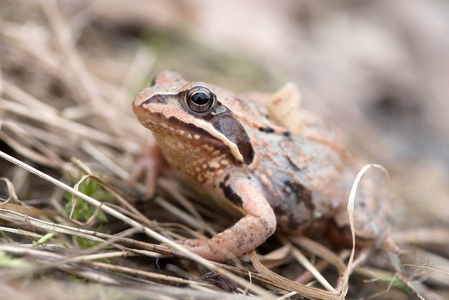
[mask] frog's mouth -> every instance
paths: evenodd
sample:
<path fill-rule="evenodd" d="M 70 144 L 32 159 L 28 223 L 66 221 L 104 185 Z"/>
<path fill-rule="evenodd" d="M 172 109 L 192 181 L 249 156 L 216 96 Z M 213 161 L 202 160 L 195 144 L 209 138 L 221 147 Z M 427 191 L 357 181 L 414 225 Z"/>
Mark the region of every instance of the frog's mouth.
<path fill-rule="evenodd" d="M 173 139 L 183 143 L 188 149 L 187 145 L 190 145 L 191 147 L 200 148 L 210 153 L 215 156 L 222 154 L 233 158 L 234 156 L 230 148 L 219 139 L 215 137 L 207 131 L 190 123 L 185 123 L 173 116 L 167 118 L 164 114 L 153 112 L 151 114 L 151 118 L 147 117 L 138 117 L 140 122 L 147 128 L 151 130 L 157 139 L 164 143 L 170 143 L 169 147 L 174 148 L 180 148 L 178 143 L 173 143 Z M 170 139 L 170 142 L 168 136 L 175 137 Z"/>
<path fill-rule="evenodd" d="M 177 99 L 181 97 L 179 95 L 154 95 L 147 100 L 142 102 L 138 105 L 133 107 L 135 113 L 142 124 L 157 134 L 162 131 L 165 134 L 176 135 L 199 144 L 205 145 L 211 149 L 215 148 L 220 151 L 230 153 L 238 162 L 249 164 L 253 161 L 255 153 L 249 138 L 241 123 L 233 113 L 223 106 L 219 114 L 209 113 L 200 114 L 189 111 Z"/>

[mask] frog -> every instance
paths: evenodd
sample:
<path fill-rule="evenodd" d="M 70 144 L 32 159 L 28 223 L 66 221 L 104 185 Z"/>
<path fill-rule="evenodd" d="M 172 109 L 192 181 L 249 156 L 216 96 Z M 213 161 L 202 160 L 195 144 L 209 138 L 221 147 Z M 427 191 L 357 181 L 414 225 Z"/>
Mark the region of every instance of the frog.
<path fill-rule="evenodd" d="M 291 82 L 273 94 L 254 93 L 242 96 L 222 87 L 204 82 L 190 82 L 174 71 L 164 71 L 155 77 L 153 84 L 137 94 L 132 105 L 133 111 L 140 123 L 151 131 L 162 158 L 181 178 L 195 189 L 205 192 L 215 206 L 240 217 L 235 224 L 208 239 L 189 239 L 176 241 L 187 249 L 209 260 L 220 262 L 242 257 L 261 245 L 276 231 L 299 235 L 310 236 L 330 232 L 342 239 L 349 237 L 349 219 L 346 207 L 351 187 L 360 165 L 347 148 L 342 133 L 317 115 L 301 107 L 301 95 L 296 85 Z M 360 186 L 354 211 L 355 234 L 357 240 L 362 245 L 384 245 L 393 252 L 398 251 L 388 234 L 384 201 L 379 198 L 378 184 L 369 178 Z M 152 170 L 147 175 L 154 179 L 158 171 Z"/>

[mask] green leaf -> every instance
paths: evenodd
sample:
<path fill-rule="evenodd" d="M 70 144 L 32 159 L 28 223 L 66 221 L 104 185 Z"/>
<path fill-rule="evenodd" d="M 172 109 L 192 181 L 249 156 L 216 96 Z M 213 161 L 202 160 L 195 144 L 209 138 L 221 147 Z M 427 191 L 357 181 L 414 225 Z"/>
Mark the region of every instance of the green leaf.
<path fill-rule="evenodd" d="M 3 231 L 0 231 L 0 233 L 2 237 L 0 239 L 1 242 L 7 244 L 18 244 L 18 243 L 14 241 L 11 237 L 7 236 Z"/>
<path fill-rule="evenodd" d="M 96 245 L 100 244 L 100 242 L 89 239 L 76 236 L 73 237 L 77 243 L 81 250 L 82 249 L 87 249 L 96 246 Z"/>
<path fill-rule="evenodd" d="M 46 234 L 37 241 L 33 241 L 33 245 L 38 245 L 43 244 L 48 240 L 52 238 L 55 234 L 56 233 L 48 233 Z"/>
<path fill-rule="evenodd" d="M 111 198 L 112 197 L 110 193 L 101 188 L 101 186 L 96 180 L 87 180 L 82 182 L 79 186 L 79 191 L 99 201 L 103 201 Z M 96 206 L 90 204 L 84 200 L 80 199 L 77 199 L 76 207 L 73 213 L 73 218 L 80 221 L 85 222 L 94 214 L 96 210 Z M 63 197 L 68 201 L 65 207 L 66 212 L 70 214 L 72 207 L 72 194 L 66 193 Z M 103 211 L 99 211 L 99 212 L 95 220 L 99 223 L 105 223 L 109 221 L 106 215 Z M 71 176 L 74 183 L 78 181 L 75 178 Z"/>
<path fill-rule="evenodd" d="M 28 267 L 32 265 L 31 264 L 25 260 L 20 258 L 15 258 L 1 251 L 0 252 L 0 267 L 20 268 Z"/>

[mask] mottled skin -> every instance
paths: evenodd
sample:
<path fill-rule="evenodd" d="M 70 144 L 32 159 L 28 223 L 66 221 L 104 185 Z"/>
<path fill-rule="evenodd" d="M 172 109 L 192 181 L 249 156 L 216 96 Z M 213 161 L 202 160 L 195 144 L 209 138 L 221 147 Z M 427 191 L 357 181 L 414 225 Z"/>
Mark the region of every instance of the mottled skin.
<path fill-rule="evenodd" d="M 282 110 L 282 95 L 294 94 L 291 86 L 285 87 L 284 92 L 271 97 L 244 98 L 217 86 L 201 82 L 187 82 L 174 72 L 164 72 L 157 77 L 153 86 L 140 92 L 133 102 L 133 109 L 141 123 L 152 131 L 155 139 L 168 163 L 215 199 L 226 205 L 230 205 L 242 212 L 243 216 L 236 224 L 208 240 L 187 240 L 182 242 L 188 249 L 210 260 L 223 261 L 244 255 L 261 244 L 277 229 L 294 233 L 310 235 L 331 226 L 347 230 L 348 221 L 346 206 L 350 188 L 358 170 L 335 132 L 314 115 L 301 109 L 288 109 L 288 115 L 300 119 L 300 128 L 287 128 L 281 117 L 267 114 L 266 104 L 276 111 L 276 104 Z M 382 205 L 366 203 L 377 199 L 367 196 L 368 191 L 376 190 L 371 187 L 361 192 L 356 209 L 356 235 L 362 240 L 375 243 L 383 237 L 384 227 L 384 210 Z M 214 104 L 206 111 L 196 112 L 190 106 L 192 89 L 207 87 L 216 97 Z"/>

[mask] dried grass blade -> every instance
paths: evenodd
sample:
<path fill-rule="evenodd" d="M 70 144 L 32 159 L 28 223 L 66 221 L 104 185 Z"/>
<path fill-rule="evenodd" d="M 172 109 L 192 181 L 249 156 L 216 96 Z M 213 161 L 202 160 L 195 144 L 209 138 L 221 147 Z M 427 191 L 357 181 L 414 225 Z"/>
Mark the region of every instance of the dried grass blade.
<path fill-rule="evenodd" d="M 303 267 L 307 269 L 328 291 L 337 293 L 336 292 L 336 291 L 329 283 L 321 274 L 309 260 L 302 254 L 300 250 L 294 247 L 285 238 L 281 238 L 282 242 L 290 247 L 290 249 L 293 255 Z"/>
<path fill-rule="evenodd" d="M 45 112 L 41 112 L 38 116 L 34 111 L 23 105 L 4 99 L 0 99 L 0 108 L 4 109 L 17 115 L 34 120 L 35 121 L 44 123 L 50 126 L 55 127 L 82 137 L 104 143 L 113 147 L 117 147 L 117 139 L 113 136 L 91 127 L 72 121 L 68 120 L 57 115 Z"/>
<path fill-rule="evenodd" d="M 104 166 L 112 172 L 117 175 L 121 178 L 125 180 L 126 180 L 130 177 L 129 176 L 128 172 L 121 167 L 112 159 L 107 156 L 104 151 L 102 151 L 97 147 L 88 141 L 84 140 L 81 145 L 83 150 L 94 158 Z"/>
<path fill-rule="evenodd" d="M 10 136 L 3 131 L 0 134 L 0 140 L 2 140 L 6 143 L 17 152 L 33 161 L 43 165 L 52 167 L 57 168 L 61 168 L 61 164 L 59 159 L 52 160 L 47 156 L 41 153 L 31 150 L 31 147 L 25 146 L 19 143 L 16 138 Z"/>
<path fill-rule="evenodd" d="M 15 204 L 5 203 L 0 203 L 0 208 L 6 209 L 20 213 L 32 216 L 39 217 L 39 216 L 44 217 L 42 216 L 49 217 L 53 217 L 59 214 L 57 213 L 59 212 L 52 210 L 48 210 L 29 207 L 19 205 Z"/>
<path fill-rule="evenodd" d="M 399 231 L 394 233 L 392 237 L 395 242 L 399 244 L 429 245 L 437 245 L 446 246 L 449 240 L 449 232 L 447 227 L 435 227 L 431 228 L 415 228 L 408 230 Z"/>
<path fill-rule="evenodd" d="M 6 232 L 10 232 L 15 234 L 31 238 L 39 239 L 42 238 L 42 235 L 38 234 L 18 228 L 13 228 L 0 226 L 0 231 Z"/>
<path fill-rule="evenodd" d="M 19 200 L 14 188 L 14 186 L 11 181 L 7 178 L 3 177 L 0 177 L 0 181 L 4 181 L 7 187 L 9 195 L 10 200 L 14 202 L 15 203 L 20 203 L 21 205 L 21 201 Z"/>
<path fill-rule="evenodd" d="M 34 174 L 77 196 L 89 203 L 98 207 L 98 206 L 102 205 L 103 211 L 111 215 L 146 234 L 150 237 L 168 245 L 172 248 L 187 256 L 189 258 L 216 272 L 225 276 L 242 286 L 246 287 L 255 294 L 262 295 L 268 297 L 265 290 L 260 287 L 256 286 L 241 278 L 217 266 L 211 262 L 192 252 L 162 235 L 158 233 L 130 218 L 106 205 L 103 205 L 95 199 L 84 194 L 63 183 L 44 173 L 1 151 L 0 152 L 0 156 L 6 160 L 21 167 Z"/>
<path fill-rule="evenodd" d="M 362 177 L 366 172 L 369 169 L 373 167 L 381 170 L 384 174 L 387 185 L 388 187 L 389 181 L 389 175 L 387 170 L 383 166 L 376 164 L 368 164 L 363 167 L 357 174 L 351 189 L 348 201 L 347 208 L 348 213 L 349 217 L 350 228 L 352 240 L 352 248 L 347 267 L 345 272 L 343 275 L 343 279 L 341 287 L 341 298 L 339 299 L 344 299 L 348 291 L 349 283 L 349 277 L 352 271 L 352 265 L 354 260 L 356 241 L 355 235 L 354 218 L 354 208 L 355 198 L 358 186 Z"/>
<path fill-rule="evenodd" d="M 89 179 L 93 180 L 97 182 L 101 185 L 117 199 L 119 203 L 125 207 L 129 212 L 135 215 L 135 217 L 141 221 L 154 227 L 155 225 L 139 211 L 132 205 L 130 203 L 131 201 L 125 198 L 123 194 L 115 188 L 95 175 L 87 174 L 82 177 L 75 186 L 74 189 L 78 189 L 79 185 L 85 180 Z M 76 197 L 72 196 L 72 203 L 73 203 L 71 212 L 70 216 L 72 216 L 74 208 L 76 205 Z M 94 212 L 95 218 L 98 214 L 98 211 Z M 92 219 L 91 221 L 95 220 L 94 216 L 88 219 Z M 83 226 L 87 226 L 86 224 L 90 224 L 89 221 Z M 90 172 L 90 170 L 83 169 L 86 171 Z"/>
<path fill-rule="evenodd" d="M 112 235 L 65 225 L 48 222 L 13 211 L 0 208 L 0 219 L 25 223 L 48 232 L 53 232 L 65 234 L 72 236 L 76 236 L 90 240 L 99 242 L 105 245 L 110 244 L 114 244 L 114 246 L 121 249 L 125 246 L 127 250 L 147 256 L 155 257 L 159 254 L 170 256 L 176 256 L 178 255 L 171 250 L 163 246 L 143 242 L 120 236 L 121 235 Z M 185 256 L 179 255 L 177 256 L 185 259 Z M 139 250 L 143 248 L 143 252 Z"/>
<path fill-rule="evenodd" d="M 193 225 L 194 227 L 202 230 L 206 230 L 209 234 L 215 235 L 218 233 L 214 229 L 205 222 L 203 218 L 191 202 L 187 200 L 187 198 L 182 195 L 179 191 L 171 186 L 169 181 L 161 177 L 158 181 L 159 185 L 163 188 L 175 198 L 177 202 L 185 208 L 193 217 L 193 218 L 183 213 L 178 209 L 177 210 L 182 214 L 185 219 L 191 219 L 188 221 L 193 221 Z M 158 201 L 160 205 L 170 206 L 170 203 L 169 203 L 163 199 L 159 198 Z"/>
<path fill-rule="evenodd" d="M 301 247 L 322 258 L 336 267 L 340 274 L 346 270 L 346 266 L 341 258 L 333 252 L 327 248 L 320 244 L 306 237 L 302 236 L 296 237 L 289 237 L 289 240 L 293 241 L 297 245 Z"/>
<path fill-rule="evenodd" d="M 279 275 L 267 268 L 261 263 L 257 257 L 256 252 L 253 250 L 250 254 L 251 261 L 257 271 L 284 289 L 290 291 L 294 291 L 303 296 L 315 299 L 331 300 L 335 300 L 340 299 L 340 294 L 336 292 L 330 292 L 326 291 L 316 288 L 307 286 L 293 281 Z"/>
<path fill-rule="evenodd" d="M 298 249 L 294 248 L 292 248 L 292 253 L 295 258 L 316 278 L 321 285 L 329 291 L 332 292 L 337 292 L 315 267 Z"/>
<path fill-rule="evenodd" d="M 147 279 L 155 282 L 171 284 L 172 285 L 188 285 L 195 286 L 193 285 L 204 286 L 211 286 L 208 284 L 204 283 L 186 279 L 176 277 L 167 275 L 159 274 L 153 272 L 149 272 L 130 268 L 122 266 L 113 265 L 105 263 L 99 262 L 92 262 L 93 265 L 106 270 L 134 275 L 141 277 L 145 277 Z"/>
<path fill-rule="evenodd" d="M 15 85 L 6 80 L 3 80 L 4 93 L 9 95 L 12 98 L 24 105 L 28 107 L 36 109 L 40 111 L 44 111 L 48 113 L 56 114 L 57 110 L 53 107 L 48 105 L 19 88 Z"/>

